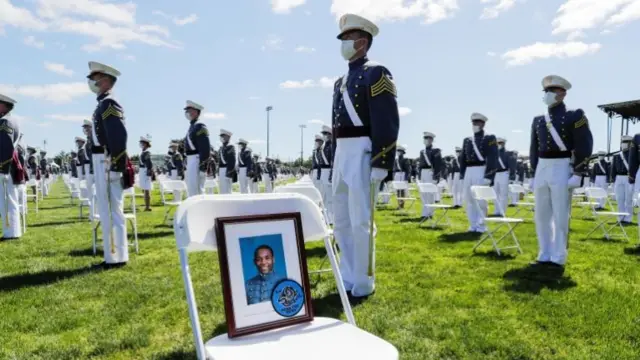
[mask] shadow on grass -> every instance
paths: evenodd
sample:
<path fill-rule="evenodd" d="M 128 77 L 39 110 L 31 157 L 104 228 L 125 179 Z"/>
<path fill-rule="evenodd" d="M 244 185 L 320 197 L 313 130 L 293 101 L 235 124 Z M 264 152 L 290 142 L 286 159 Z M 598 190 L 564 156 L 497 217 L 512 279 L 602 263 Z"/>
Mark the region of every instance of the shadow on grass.
<path fill-rule="evenodd" d="M 640 256 L 640 246 L 635 246 L 637 247 L 629 247 L 624 249 L 624 253 L 628 255 L 631 255 Z"/>
<path fill-rule="evenodd" d="M 73 207 L 73 205 L 65 205 L 61 206 L 45 207 L 39 206 L 39 211 L 46 210 L 51 210 L 64 209 L 68 209 Z"/>
<path fill-rule="evenodd" d="M 420 217 L 403 217 L 396 222 L 399 223 L 420 223 L 422 220 L 422 218 Z"/>
<path fill-rule="evenodd" d="M 544 289 L 548 289 L 554 291 L 563 291 L 577 286 L 577 283 L 569 277 L 564 275 L 562 271 L 556 268 L 543 267 L 530 265 L 524 268 L 514 269 L 507 271 L 502 277 L 511 283 L 505 284 L 504 289 L 508 291 L 521 293 L 538 294 Z"/>
<path fill-rule="evenodd" d="M 465 232 L 459 232 L 457 233 L 443 234 L 439 236 L 440 241 L 445 242 L 453 243 L 469 241 L 477 241 L 481 238 L 482 234 L 481 233 Z"/>
<path fill-rule="evenodd" d="M 173 225 L 169 225 L 166 223 L 161 223 L 163 224 L 158 224 L 153 227 L 156 228 L 160 228 L 169 229 L 173 229 Z"/>
<path fill-rule="evenodd" d="M 228 327 L 225 321 L 216 325 L 211 334 L 211 338 L 224 334 L 228 332 Z"/>
<path fill-rule="evenodd" d="M 56 226 L 65 225 L 83 222 L 87 220 L 79 219 L 70 219 L 68 220 L 54 221 L 29 225 L 30 228 L 44 227 L 47 226 Z"/>
<path fill-rule="evenodd" d="M 178 350 L 173 350 L 167 353 L 156 355 L 151 356 L 151 360 L 195 360 L 196 358 L 195 350 L 193 349 L 188 351 L 183 349 L 176 349 Z"/>
<path fill-rule="evenodd" d="M 340 298 L 340 297 L 336 289 L 336 292 L 330 293 L 323 297 L 317 298 L 312 299 L 312 304 L 314 316 L 327 317 L 332 318 L 339 319 L 344 312 Z M 352 308 L 357 306 L 358 304 L 357 302 L 356 304 L 352 304 Z"/>
<path fill-rule="evenodd" d="M 474 257 L 479 257 L 484 258 L 488 260 L 495 261 L 505 261 L 512 260 L 516 258 L 515 255 L 511 254 L 498 254 L 494 251 L 489 251 L 491 252 L 477 252 L 472 255 Z"/>
<path fill-rule="evenodd" d="M 313 247 L 315 248 L 307 249 L 306 250 L 306 256 L 309 257 L 325 257 L 327 254 L 326 249 L 323 247 Z"/>
<path fill-rule="evenodd" d="M 138 239 L 140 240 L 144 240 L 156 238 L 161 238 L 174 235 L 174 231 L 163 231 L 159 232 L 148 232 L 138 233 Z"/>
<path fill-rule="evenodd" d="M 86 267 L 72 270 L 66 270 L 46 271 L 35 273 L 27 273 L 16 275 L 8 276 L 0 278 L 0 292 L 7 292 L 24 288 L 52 284 L 67 279 L 93 272 L 100 271 L 91 267 Z"/>
<path fill-rule="evenodd" d="M 86 248 L 88 249 L 77 250 L 73 250 L 68 253 L 69 256 L 74 257 L 85 257 L 89 256 L 94 257 L 93 248 Z"/>

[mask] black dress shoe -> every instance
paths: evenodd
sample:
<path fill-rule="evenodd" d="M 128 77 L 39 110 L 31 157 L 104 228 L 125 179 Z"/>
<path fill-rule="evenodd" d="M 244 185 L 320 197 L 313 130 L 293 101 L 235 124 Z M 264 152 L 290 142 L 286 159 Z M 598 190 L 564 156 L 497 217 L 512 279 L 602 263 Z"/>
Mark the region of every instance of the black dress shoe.
<path fill-rule="evenodd" d="M 114 269 L 124 267 L 127 263 L 128 262 L 116 263 L 110 263 L 102 262 L 102 263 L 94 265 L 93 268 L 101 268 L 105 270 Z"/>
<path fill-rule="evenodd" d="M 1 239 L 0 237 L 0 241 L 6 241 L 17 240 L 20 238 L 18 237 L 2 237 Z"/>
<path fill-rule="evenodd" d="M 531 266 L 546 266 L 550 264 L 552 264 L 552 262 L 548 261 L 539 261 L 537 260 L 530 263 Z"/>

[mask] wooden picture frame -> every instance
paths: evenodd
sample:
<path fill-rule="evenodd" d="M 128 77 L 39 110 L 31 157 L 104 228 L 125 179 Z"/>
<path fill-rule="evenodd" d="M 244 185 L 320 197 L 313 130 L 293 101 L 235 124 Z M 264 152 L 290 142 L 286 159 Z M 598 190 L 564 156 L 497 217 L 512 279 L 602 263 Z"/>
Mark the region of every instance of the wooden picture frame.
<path fill-rule="evenodd" d="M 232 338 L 292 325 L 313 320 L 313 312 L 301 217 L 300 212 L 275 214 L 217 218 L 215 222 L 215 227 L 226 320 L 228 327 L 228 337 Z"/>

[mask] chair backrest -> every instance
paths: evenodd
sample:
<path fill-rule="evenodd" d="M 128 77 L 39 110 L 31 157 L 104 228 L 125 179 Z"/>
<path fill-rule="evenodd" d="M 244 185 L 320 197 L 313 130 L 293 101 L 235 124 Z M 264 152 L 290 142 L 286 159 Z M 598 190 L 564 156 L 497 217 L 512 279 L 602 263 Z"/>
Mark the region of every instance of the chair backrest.
<path fill-rule="evenodd" d="M 307 197 L 311 200 L 316 204 L 322 204 L 322 196 L 318 189 L 311 185 L 290 185 L 288 186 L 280 186 L 275 188 L 273 192 L 276 193 L 295 193 L 300 194 Z"/>
<path fill-rule="evenodd" d="M 178 180 L 167 180 L 162 183 L 163 191 L 173 191 L 177 190 L 186 191 L 187 189 L 186 184 L 184 181 Z"/>
<path fill-rule="evenodd" d="M 597 187 L 587 187 L 589 188 L 585 188 L 585 193 L 589 199 L 596 200 L 606 200 L 608 197 L 607 191 L 604 189 Z"/>
<path fill-rule="evenodd" d="M 438 187 L 434 184 L 430 183 L 418 183 L 417 185 L 419 189 L 420 193 L 430 193 L 437 194 L 439 190 L 438 191 Z"/>
<path fill-rule="evenodd" d="M 488 186 L 481 186 L 477 185 L 475 186 L 471 186 L 471 190 L 473 195 L 476 200 L 493 201 L 497 200 L 497 196 L 493 188 Z"/>
<path fill-rule="evenodd" d="M 216 218 L 225 217 L 274 214 L 300 211 L 305 241 L 313 241 L 321 239 L 328 235 L 329 231 L 325 224 L 322 213 L 317 205 L 307 197 L 300 194 L 284 193 L 280 194 L 252 194 L 230 195 L 201 195 L 193 196 L 182 202 L 174 216 L 174 230 L 178 249 L 184 248 L 191 252 L 198 251 L 217 251 L 217 241 L 214 229 Z"/>
<path fill-rule="evenodd" d="M 207 179 L 204 185 L 205 189 L 210 188 L 214 188 L 218 185 L 217 184 L 216 180 L 212 179 Z"/>
<path fill-rule="evenodd" d="M 392 181 L 391 183 L 391 187 L 395 190 L 407 190 L 408 188 L 408 182 L 404 181 Z"/>
<path fill-rule="evenodd" d="M 522 185 L 518 184 L 510 184 L 509 187 L 509 191 L 512 193 L 522 194 L 526 193 L 526 191 L 525 189 Z"/>

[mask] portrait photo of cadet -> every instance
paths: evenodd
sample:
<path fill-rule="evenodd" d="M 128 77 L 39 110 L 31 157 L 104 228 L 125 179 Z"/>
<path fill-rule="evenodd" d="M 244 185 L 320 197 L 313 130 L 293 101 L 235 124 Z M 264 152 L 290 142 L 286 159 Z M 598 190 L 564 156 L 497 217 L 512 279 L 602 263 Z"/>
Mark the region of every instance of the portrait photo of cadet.
<path fill-rule="evenodd" d="M 270 302 L 273 289 L 279 282 L 287 278 L 285 258 L 282 242 L 282 237 L 279 233 L 274 235 L 265 235 L 240 239 L 247 305 L 258 304 L 264 302 Z"/>

